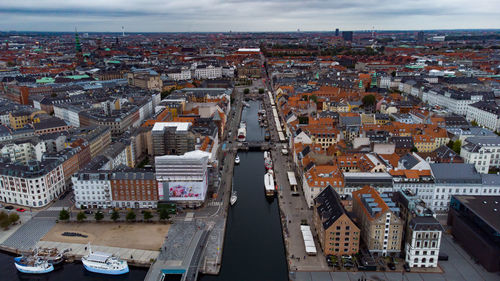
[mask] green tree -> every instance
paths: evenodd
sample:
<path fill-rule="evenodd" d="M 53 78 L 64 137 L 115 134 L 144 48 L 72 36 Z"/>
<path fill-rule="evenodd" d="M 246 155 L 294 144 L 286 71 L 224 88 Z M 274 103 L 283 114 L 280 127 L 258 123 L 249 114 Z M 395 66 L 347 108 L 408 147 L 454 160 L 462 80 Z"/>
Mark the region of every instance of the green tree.
<path fill-rule="evenodd" d="M 266 91 L 262 88 L 259 88 L 258 92 L 259 90 L 259 94 L 262 94 Z"/>
<path fill-rule="evenodd" d="M 111 219 L 116 222 L 120 217 L 120 215 L 118 211 L 114 210 L 111 215 Z"/>
<path fill-rule="evenodd" d="M 411 150 L 411 152 L 418 152 L 418 151 L 417 147 L 413 146 Z"/>
<path fill-rule="evenodd" d="M 147 210 L 143 212 L 143 216 L 145 221 L 150 221 L 153 217 L 152 213 L 150 213 L 152 212 Z"/>
<path fill-rule="evenodd" d="M 244 92 L 245 95 L 250 93 L 250 89 L 246 88 L 245 87 Z"/>
<path fill-rule="evenodd" d="M 370 94 L 368 95 L 367 95 L 362 98 L 362 102 L 364 107 L 372 106 L 376 103 L 376 99 L 374 95 Z"/>
<path fill-rule="evenodd" d="M 165 208 L 161 208 L 160 211 L 159 215 L 160 219 L 160 220 L 164 221 L 162 220 L 167 220 L 171 217 L 170 216 L 167 209 Z"/>
<path fill-rule="evenodd" d="M 460 140 L 457 140 L 453 143 L 452 148 L 452 149 L 455 153 L 460 154 L 461 148 L 462 143 L 461 142 Z"/>
<path fill-rule="evenodd" d="M 299 123 L 300 124 L 308 124 L 308 118 L 309 120 L 308 116 L 300 116 L 298 117 Z"/>
<path fill-rule="evenodd" d="M 80 211 L 77 215 L 77 221 L 80 222 L 84 221 L 87 217 L 86 216 L 84 212 L 82 211 Z"/>
<path fill-rule="evenodd" d="M 10 225 L 10 223 L 8 219 L 3 219 L 5 220 L 1 220 L 0 223 L 0 227 L 2 227 L 4 229 L 8 229 L 8 228 Z"/>
<path fill-rule="evenodd" d="M 99 211 L 95 213 L 94 217 L 96 221 L 100 221 L 104 218 L 104 214 L 100 211 Z"/>
<path fill-rule="evenodd" d="M 311 95 L 309 99 L 310 100 L 311 100 L 315 103 L 317 103 L 317 96 L 315 95 Z"/>
<path fill-rule="evenodd" d="M 59 220 L 64 221 L 69 220 L 70 216 L 69 212 L 65 209 L 63 208 L 59 213 Z"/>
<path fill-rule="evenodd" d="M 136 215 L 134 211 L 132 210 L 130 210 L 126 215 L 126 220 L 129 221 L 134 221 L 136 219 Z"/>
<path fill-rule="evenodd" d="M 17 222 L 20 218 L 18 214 L 16 213 L 11 213 L 8 218 L 8 219 L 11 225 L 12 224 L 13 224 Z"/>
<path fill-rule="evenodd" d="M 471 122 L 471 126 L 478 127 L 479 126 L 476 120 L 472 120 Z"/>

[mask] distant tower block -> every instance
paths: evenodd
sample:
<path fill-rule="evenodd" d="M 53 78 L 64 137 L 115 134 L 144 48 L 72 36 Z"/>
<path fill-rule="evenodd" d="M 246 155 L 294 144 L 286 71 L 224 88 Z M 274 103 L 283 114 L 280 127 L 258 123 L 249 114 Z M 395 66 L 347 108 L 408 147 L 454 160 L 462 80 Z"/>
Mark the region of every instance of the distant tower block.
<path fill-rule="evenodd" d="M 80 42 L 78 33 L 75 27 L 75 47 L 77 63 L 80 64 L 83 62 L 83 57 L 82 48 Z"/>
<path fill-rule="evenodd" d="M 122 37 L 126 36 L 125 35 L 124 30 L 124 26 L 122 26 Z"/>
<path fill-rule="evenodd" d="M 335 35 L 337 38 L 340 34 L 339 28 L 336 28 L 335 31 Z"/>

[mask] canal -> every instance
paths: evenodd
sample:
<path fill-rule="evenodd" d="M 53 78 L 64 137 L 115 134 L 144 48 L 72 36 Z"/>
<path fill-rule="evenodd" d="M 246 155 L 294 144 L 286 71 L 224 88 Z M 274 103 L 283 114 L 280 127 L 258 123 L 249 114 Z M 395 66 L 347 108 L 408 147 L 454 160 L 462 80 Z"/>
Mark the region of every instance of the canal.
<path fill-rule="evenodd" d="M 199 281 L 254 281 L 271 280 L 275 281 L 288 280 L 288 272 L 283 241 L 277 198 L 269 199 L 265 197 L 263 178 L 265 173 L 263 152 L 239 152 L 241 163 L 234 168 L 233 183 L 238 195 L 237 203 L 229 209 L 222 260 L 221 270 L 219 276 L 202 276 Z M 250 107 L 243 110 L 242 118 L 247 124 L 247 141 L 261 141 L 264 137 L 264 129 L 259 126 L 257 114 L 261 103 L 249 101 Z"/>
<path fill-rule="evenodd" d="M 263 178 L 265 172 L 262 152 L 247 152 L 239 154 L 241 162 L 234 170 L 234 188 L 238 193 L 238 202 L 229 209 L 224 245 L 221 271 L 218 276 L 201 276 L 199 281 L 264 281 L 268 280 L 277 281 L 288 280 L 288 275 L 277 199 L 267 200 L 264 193 Z M 26 275 L 18 273 L 13 263 L 13 256 L 0 252 L 0 280 L 21 281 L 43 280 L 48 281 L 100 281 L 111 280 L 136 281 L 143 280 L 148 270 L 140 268 L 131 268 L 131 272 L 123 276 L 104 276 L 86 271 L 80 263 L 65 264 L 63 268 L 41 276 Z M 258 125 L 257 113 L 260 108 L 260 102 L 249 101 L 250 107 L 243 110 L 242 118 L 247 124 L 247 141 L 258 141 L 263 140 L 265 130 Z"/>

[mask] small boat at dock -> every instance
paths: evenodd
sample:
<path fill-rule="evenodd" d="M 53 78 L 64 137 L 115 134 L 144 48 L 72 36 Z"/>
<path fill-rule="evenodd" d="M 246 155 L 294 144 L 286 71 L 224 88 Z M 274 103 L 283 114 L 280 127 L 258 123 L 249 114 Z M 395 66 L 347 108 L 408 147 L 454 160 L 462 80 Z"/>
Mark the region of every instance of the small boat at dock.
<path fill-rule="evenodd" d="M 23 273 L 32 274 L 43 274 L 48 273 L 54 270 L 54 266 L 46 260 L 36 256 L 22 256 L 14 258 L 15 266 L 18 271 Z"/>

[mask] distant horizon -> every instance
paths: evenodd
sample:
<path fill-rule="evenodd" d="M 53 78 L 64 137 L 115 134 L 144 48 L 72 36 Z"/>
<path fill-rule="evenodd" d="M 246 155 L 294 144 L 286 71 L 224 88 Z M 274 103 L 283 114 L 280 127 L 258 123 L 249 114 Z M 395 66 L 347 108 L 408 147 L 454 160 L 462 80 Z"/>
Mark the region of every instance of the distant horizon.
<path fill-rule="evenodd" d="M 345 31 L 380 30 L 444 30 L 495 29 L 500 28 L 500 1 L 482 0 L 421 0 L 417 1 L 409 0 L 392 1 L 384 0 L 262 0 L 105 0 L 22 0 L 20 1 L 4 1 L 0 6 L 0 30 L 19 30 L 47 32 L 71 32 L 76 28 L 84 32 L 121 32 L 123 26 L 126 32 L 142 33 L 185 32 L 195 33 L 212 32 L 293 32 L 299 29 L 304 31 L 331 30 L 338 28 Z"/>
<path fill-rule="evenodd" d="M 226 34 L 235 33 L 306 33 L 334 33 L 336 30 L 310 30 L 268 31 L 235 31 L 231 30 L 225 31 L 131 31 L 129 32 L 120 30 L 118 31 L 100 31 L 78 30 L 77 28 L 76 32 L 81 33 L 113 33 L 122 34 L 124 31 L 125 34 L 140 34 L 144 33 L 148 34 L 177 33 L 208 33 L 222 33 Z M 417 32 L 421 31 L 426 32 L 444 32 L 449 31 L 453 32 L 468 31 L 477 31 L 500 32 L 500 28 L 471 28 L 449 29 L 441 29 L 376 29 L 375 30 L 363 29 L 339 30 L 340 34 L 343 31 L 350 31 L 362 33 L 379 32 Z M 0 33 L 69 33 L 74 34 L 76 30 L 66 31 L 42 30 L 0 30 Z"/>

